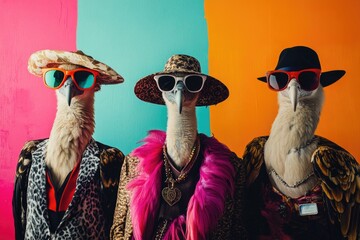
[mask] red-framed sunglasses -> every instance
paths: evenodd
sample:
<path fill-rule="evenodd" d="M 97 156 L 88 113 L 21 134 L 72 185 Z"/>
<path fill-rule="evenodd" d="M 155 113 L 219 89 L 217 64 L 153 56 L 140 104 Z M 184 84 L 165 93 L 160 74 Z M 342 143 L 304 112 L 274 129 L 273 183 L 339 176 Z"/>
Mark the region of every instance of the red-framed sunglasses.
<path fill-rule="evenodd" d="M 312 91 L 319 87 L 321 70 L 319 69 L 306 69 L 298 71 L 288 71 L 278 70 L 270 71 L 266 73 L 266 78 L 269 88 L 275 91 L 280 91 L 285 90 L 288 85 L 291 79 L 295 78 L 300 85 L 301 89 L 308 91 Z"/>
<path fill-rule="evenodd" d="M 66 70 L 59 68 L 42 68 L 44 84 L 48 87 L 52 89 L 59 89 L 64 83 L 68 76 L 71 76 L 72 80 L 77 88 L 81 90 L 85 90 L 90 89 L 94 87 L 96 82 L 96 77 L 100 74 L 97 71 L 85 68 L 79 68 L 72 70 Z"/>

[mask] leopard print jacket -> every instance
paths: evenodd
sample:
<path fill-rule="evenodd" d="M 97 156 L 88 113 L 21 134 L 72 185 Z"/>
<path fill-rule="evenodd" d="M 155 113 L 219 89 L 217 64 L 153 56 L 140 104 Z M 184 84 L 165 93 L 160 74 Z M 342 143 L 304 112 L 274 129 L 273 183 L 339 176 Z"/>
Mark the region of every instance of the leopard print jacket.
<path fill-rule="evenodd" d="M 76 184 L 75 192 L 70 204 L 55 232 L 51 233 L 49 226 L 49 218 L 47 205 L 46 182 L 46 168 L 44 158 L 48 139 L 37 141 L 31 141 L 26 144 L 21 152 L 17 170 L 13 200 L 13 207 L 16 235 L 16 239 L 109 239 L 109 230 L 112 223 L 113 213 L 116 201 L 119 175 L 124 156 L 118 149 L 107 146 L 95 141 L 92 139 L 84 152 L 80 165 L 80 169 Z"/>

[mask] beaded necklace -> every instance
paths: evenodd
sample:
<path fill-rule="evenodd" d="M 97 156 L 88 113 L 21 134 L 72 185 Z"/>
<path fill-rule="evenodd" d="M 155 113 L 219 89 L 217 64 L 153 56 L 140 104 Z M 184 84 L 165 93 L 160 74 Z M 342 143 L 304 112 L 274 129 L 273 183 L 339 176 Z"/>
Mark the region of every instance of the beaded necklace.
<path fill-rule="evenodd" d="M 274 174 L 275 177 L 284 185 L 289 188 L 296 188 L 298 187 L 307 181 L 313 176 L 314 176 L 314 172 L 313 171 L 309 173 L 306 177 L 296 182 L 295 184 L 291 185 L 286 182 L 274 169 L 269 169 L 271 170 L 267 173 L 270 175 Z M 293 148 L 288 151 L 288 155 L 289 154 L 292 152 L 294 153 L 298 152 L 298 154 L 301 150 L 302 149 L 307 147 L 313 143 L 315 140 L 316 142 L 316 137 L 314 136 L 313 138 L 308 141 L 303 145 L 297 148 Z"/>
<path fill-rule="evenodd" d="M 289 188 L 296 188 L 298 187 L 307 181 L 313 176 L 314 176 L 314 172 L 310 172 L 305 178 L 296 182 L 295 184 L 291 185 L 286 182 L 274 169 L 271 169 L 268 174 L 271 175 L 272 175 L 273 172 L 274 174 L 274 176 L 284 185 Z"/>

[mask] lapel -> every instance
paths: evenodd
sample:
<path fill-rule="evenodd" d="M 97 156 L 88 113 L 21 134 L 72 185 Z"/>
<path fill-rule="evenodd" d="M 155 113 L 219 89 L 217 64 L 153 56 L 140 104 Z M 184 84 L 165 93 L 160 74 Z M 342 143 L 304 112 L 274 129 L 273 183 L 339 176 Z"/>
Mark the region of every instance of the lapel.
<path fill-rule="evenodd" d="M 234 189 L 235 170 L 230 160 L 233 155 L 227 147 L 219 142 L 214 138 L 210 138 L 200 134 L 201 150 L 203 152 L 204 160 L 200 168 L 200 178 L 196 186 L 195 191 L 189 202 L 186 216 L 180 216 L 171 223 L 169 229 L 164 238 L 174 239 L 179 231 L 186 223 L 186 232 L 185 234 L 187 239 L 205 239 L 209 232 L 214 228 L 224 212 L 226 196 L 233 197 Z M 133 231 L 135 239 L 147 239 L 152 236 L 154 225 L 157 221 L 157 216 L 160 202 L 161 180 L 163 165 L 162 147 L 165 141 L 166 136 L 164 132 L 160 131 L 150 131 L 150 133 L 144 140 L 144 145 L 134 150 L 132 154 L 140 159 L 137 169 L 140 174 L 126 186 L 130 192 L 131 220 L 132 218 Z"/>
<path fill-rule="evenodd" d="M 45 232 L 41 234 L 50 236 L 50 232 L 48 210 L 47 206 L 46 179 L 45 154 L 48 141 L 49 140 L 45 140 L 39 144 L 37 149 L 32 154 L 32 164 L 31 169 L 29 175 L 28 192 L 27 190 L 28 207 L 29 211 L 33 214 L 28 214 L 27 213 L 28 217 L 37 218 L 36 221 L 40 221 L 47 226 Z M 41 213 L 40 217 L 37 213 Z M 31 222 L 30 220 L 26 222 Z"/>
<path fill-rule="evenodd" d="M 92 138 L 84 152 L 81 160 L 79 173 L 76 182 L 76 188 L 72 199 L 58 227 L 58 229 L 68 222 L 78 211 L 78 209 L 82 209 L 82 201 L 89 193 L 90 187 L 91 189 L 91 184 L 94 184 L 95 175 L 98 170 L 99 162 L 100 161 L 99 156 L 99 149 L 97 145 Z"/>

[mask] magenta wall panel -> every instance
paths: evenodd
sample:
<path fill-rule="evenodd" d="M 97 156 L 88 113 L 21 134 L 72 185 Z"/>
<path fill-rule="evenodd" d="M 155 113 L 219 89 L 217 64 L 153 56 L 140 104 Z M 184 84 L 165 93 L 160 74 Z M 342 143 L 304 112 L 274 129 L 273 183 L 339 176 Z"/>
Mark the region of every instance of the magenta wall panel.
<path fill-rule="evenodd" d="M 77 0 L 56 0 L 52 1 L 40 0 L 25 1 L 19 0 L 6 1 L 0 0 L 0 22 L 1 26 L 0 37 L 0 152 L 1 159 L 0 164 L 0 239 L 14 239 L 14 230 L 12 216 L 11 202 L 17 159 L 24 142 L 28 140 L 48 137 L 56 110 L 56 101 L 55 92 L 46 88 L 43 84 L 41 79 L 30 75 L 27 70 L 27 60 L 32 52 L 42 49 L 59 49 L 76 50 Z"/>

